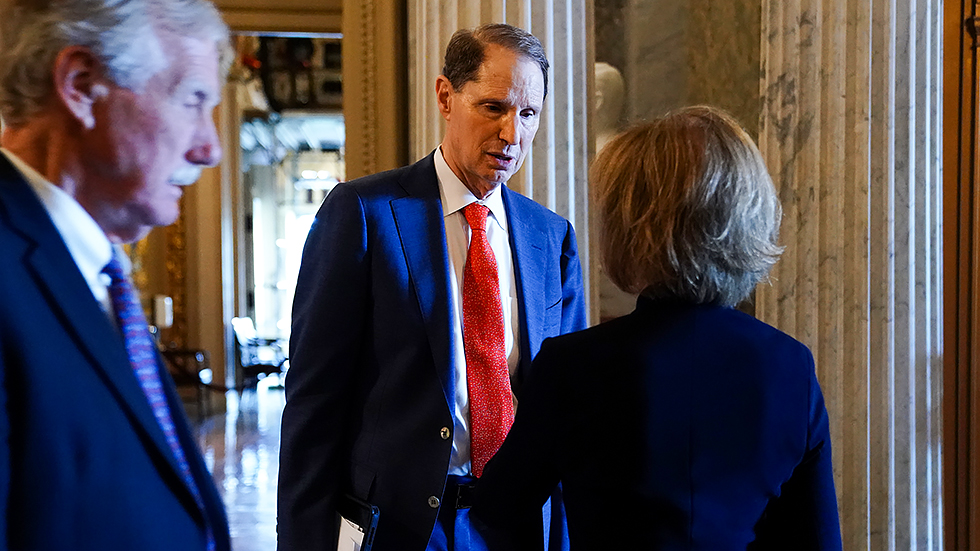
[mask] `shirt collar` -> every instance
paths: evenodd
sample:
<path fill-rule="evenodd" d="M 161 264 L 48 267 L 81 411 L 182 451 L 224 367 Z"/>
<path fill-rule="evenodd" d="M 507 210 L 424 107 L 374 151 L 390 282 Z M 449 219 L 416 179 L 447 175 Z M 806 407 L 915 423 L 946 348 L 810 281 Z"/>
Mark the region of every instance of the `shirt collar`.
<path fill-rule="evenodd" d="M 38 196 L 60 234 L 77 266 L 87 281 L 91 283 L 99 281 L 99 275 L 112 256 L 112 244 L 93 218 L 72 196 L 50 182 L 32 167 L 8 150 L 0 148 L 0 152 L 15 166 Z"/>
<path fill-rule="evenodd" d="M 439 184 L 444 216 L 448 216 L 462 209 L 471 203 L 478 202 L 489 209 L 493 219 L 502 230 L 507 231 L 507 219 L 502 197 L 501 187 L 506 184 L 499 185 L 484 200 L 478 200 L 456 175 L 448 165 L 442 152 L 442 145 L 436 151 L 434 158 L 435 167 Z"/>

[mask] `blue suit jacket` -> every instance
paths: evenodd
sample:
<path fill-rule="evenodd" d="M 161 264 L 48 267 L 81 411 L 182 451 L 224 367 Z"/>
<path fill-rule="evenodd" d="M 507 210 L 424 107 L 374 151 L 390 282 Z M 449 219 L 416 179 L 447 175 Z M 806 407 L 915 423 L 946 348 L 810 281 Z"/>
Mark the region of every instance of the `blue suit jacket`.
<path fill-rule="evenodd" d="M 735 309 L 642 299 L 632 314 L 578 333 L 545 341 L 526 386 L 515 422 L 503 446 L 487 466 L 471 513 L 509 536 L 520 536 L 520 522 L 539 506 L 560 479 L 566 504 L 571 550 L 625 549 L 729 551 L 740 550 L 840 550 L 841 546 L 827 414 L 809 350 L 794 339 Z"/>
<path fill-rule="evenodd" d="M 308 238 L 295 294 L 290 350 L 291 366 L 285 381 L 287 400 L 283 415 L 278 514 L 279 550 L 315 551 L 336 548 L 336 509 L 339 497 L 346 491 L 379 506 L 381 513 L 375 545 L 375 551 L 424 551 L 440 506 L 429 498 L 443 498 L 453 440 L 442 428 L 453 429 L 454 385 L 449 265 L 441 201 L 432 154 L 416 164 L 337 186 L 322 205 Z M 518 377 L 522 378 L 544 338 L 585 327 L 586 317 L 574 231 L 566 220 L 504 186 L 503 190 L 516 275 L 521 347 Z"/>
<path fill-rule="evenodd" d="M 90 550 L 156 550 L 163 551 L 205 549 L 203 515 L 208 515 L 220 550 L 229 550 L 228 528 L 220 498 L 199 453 L 166 369 L 160 370 L 179 437 L 204 500 L 203 514 L 179 475 L 173 456 L 129 362 L 120 333 L 98 304 L 36 194 L 1 154 L 0 157 L 0 286 L 5 294 L 0 303 L 0 549 Z"/>

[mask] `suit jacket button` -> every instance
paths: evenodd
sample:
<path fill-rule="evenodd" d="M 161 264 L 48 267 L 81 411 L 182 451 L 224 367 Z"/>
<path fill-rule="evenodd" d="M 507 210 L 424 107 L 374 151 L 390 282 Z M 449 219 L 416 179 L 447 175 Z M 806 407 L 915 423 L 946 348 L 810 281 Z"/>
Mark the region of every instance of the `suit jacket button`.
<path fill-rule="evenodd" d="M 440 431 L 440 435 L 443 440 L 447 440 L 450 438 L 451 434 L 450 429 L 447 427 L 442 427 Z"/>
<path fill-rule="evenodd" d="M 428 498 L 428 504 L 431 508 L 435 509 L 439 507 L 440 505 L 440 499 L 433 495 Z"/>

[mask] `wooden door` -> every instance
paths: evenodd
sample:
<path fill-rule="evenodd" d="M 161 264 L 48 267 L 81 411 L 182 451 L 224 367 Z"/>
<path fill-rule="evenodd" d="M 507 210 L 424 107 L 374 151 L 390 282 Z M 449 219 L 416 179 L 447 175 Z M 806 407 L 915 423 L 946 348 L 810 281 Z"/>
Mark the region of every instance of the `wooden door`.
<path fill-rule="evenodd" d="M 974 0 L 950 0 L 945 4 L 943 149 L 944 181 L 944 351 L 945 359 L 944 402 L 944 470 L 945 548 L 951 550 L 980 550 L 980 400 L 980 370 L 977 365 L 980 346 L 977 301 L 980 297 L 978 232 L 980 200 L 977 196 L 978 166 L 978 80 L 977 23 L 978 3 Z"/>

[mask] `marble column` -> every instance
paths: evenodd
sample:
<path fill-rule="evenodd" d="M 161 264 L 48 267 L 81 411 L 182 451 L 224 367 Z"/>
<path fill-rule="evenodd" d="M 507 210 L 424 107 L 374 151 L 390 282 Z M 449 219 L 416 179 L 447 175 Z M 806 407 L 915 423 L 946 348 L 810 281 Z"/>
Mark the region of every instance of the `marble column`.
<path fill-rule="evenodd" d="M 538 132 L 522 169 L 509 182 L 509 186 L 570 220 L 576 231 L 586 290 L 591 281 L 587 176 L 590 144 L 588 118 L 591 108 L 588 91 L 593 65 L 589 39 L 592 19 L 592 1 L 588 0 L 468 0 L 457 2 L 445 2 L 441 0 L 412 0 L 408 5 L 410 159 L 415 160 L 426 155 L 440 143 L 444 128 L 435 100 L 435 79 L 441 73 L 444 50 L 452 34 L 458 29 L 494 22 L 504 22 L 526 29 L 540 39 L 551 63 L 549 88 Z M 590 304 L 597 302 L 589 295 Z"/>
<path fill-rule="evenodd" d="M 814 353 L 831 420 L 836 476 L 845 549 L 942 549 L 941 463 L 942 275 L 940 137 L 941 1 L 935 0 L 763 0 L 761 112 L 759 143 L 785 206 L 781 238 L 787 250 L 773 272 L 771 286 L 761 285 L 757 292 L 757 316 L 807 343 Z"/>

